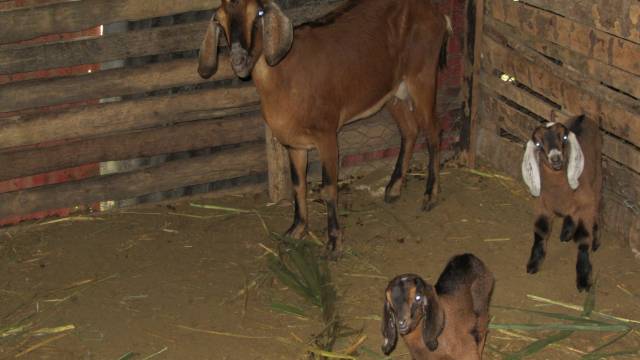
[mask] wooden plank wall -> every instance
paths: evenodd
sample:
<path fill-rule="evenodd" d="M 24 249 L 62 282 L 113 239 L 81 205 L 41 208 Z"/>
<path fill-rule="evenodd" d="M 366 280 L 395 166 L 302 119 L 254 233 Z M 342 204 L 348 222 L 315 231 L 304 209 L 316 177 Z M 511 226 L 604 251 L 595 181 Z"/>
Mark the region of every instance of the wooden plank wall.
<path fill-rule="evenodd" d="M 604 208 L 603 215 L 605 229 L 640 251 L 640 6 L 634 1 L 611 2 L 602 0 L 571 2 L 543 0 L 484 0 L 483 27 L 480 37 L 481 61 L 478 91 L 476 97 L 479 104 L 477 152 L 480 158 L 520 179 L 520 164 L 525 142 L 538 124 L 545 121 L 565 119 L 570 116 L 584 113 L 596 119 L 601 119 L 601 128 L 604 136 L 603 163 L 605 170 Z"/>
<path fill-rule="evenodd" d="M 0 182 L 88 164 L 148 157 L 192 150 L 211 149 L 206 155 L 173 161 L 134 170 L 0 194 L 0 218 L 52 208 L 69 207 L 104 201 L 119 200 L 182 187 L 251 176 L 263 177 L 266 170 L 263 122 L 259 113 L 259 97 L 251 82 L 237 81 L 222 50 L 219 70 L 212 80 L 203 81 L 196 73 L 197 59 L 191 57 L 89 72 L 79 75 L 42 79 L 28 79 L 0 84 Z M 63 35 L 106 24 L 208 10 L 218 6 L 220 0 L 141 1 L 137 0 L 88 0 L 76 1 L 28 0 L 22 6 L 7 9 L 0 6 L 0 77 L 132 58 L 188 51 L 198 48 L 206 27 L 205 20 L 69 40 Z M 462 69 L 463 13 L 455 0 L 440 0 L 443 10 L 450 15 L 455 11 L 457 33 L 450 45 L 449 68 L 439 80 L 444 89 L 439 96 L 439 113 L 446 119 L 445 140 L 449 148 L 457 141 L 462 97 L 460 86 Z M 344 156 L 377 153 L 399 145 L 395 125 L 384 113 L 366 123 L 351 123 L 341 136 Z M 340 0 L 288 1 L 302 5 L 285 10 L 295 23 L 302 23 L 327 12 L 339 5 Z M 32 39 L 61 33 L 60 41 L 44 45 L 32 43 Z M 165 90 L 185 87 L 192 90 L 169 93 Z M 363 141 L 361 134 L 371 134 L 370 140 Z M 81 104 L 70 109 L 67 104 Z M 260 183 L 254 189 L 265 189 Z"/>

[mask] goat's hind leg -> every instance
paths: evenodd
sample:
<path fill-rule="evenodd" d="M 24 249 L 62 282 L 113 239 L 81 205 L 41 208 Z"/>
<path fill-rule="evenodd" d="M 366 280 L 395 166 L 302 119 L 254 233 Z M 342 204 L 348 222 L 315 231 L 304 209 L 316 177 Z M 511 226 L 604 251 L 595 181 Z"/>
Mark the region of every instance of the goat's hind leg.
<path fill-rule="evenodd" d="M 576 266 L 576 286 L 579 291 L 589 290 L 592 284 L 592 265 L 589 258 L 589 250 L 593 241 L 593 221 L 579 219 L 574 238 L 578 246 L 578 250 Z"/>
<path fill-rule="evenodd" d="M 401 135 L 401 145 L 400 150 L 395 167 L 390 180 L 385 190 L 385 202 L 391 203 L 397 200 L 400 196 L 402 185 L 406 180 L 406 176 L 413 153 L 418 133 L 418 128 L 414 113 L 407 103 L 407 100 L 401 100 L 395 97 L 387 103 L 387 108 L 396 122 Z M 412 101 L 409 97 L 408 102 Z"/>
<path fill-rule="evenodd" d="M 325 202 L 327 210 L 327 225 L 328 238 L 327 249 L 329 257 L 336 259 L 341 255 L 342 247 L 342 231 L 339 224 L 338 219 L 338 157 L 337 134 L 332 134 L 321 139 L 316 143 L 322 165 L 322 187 L 321 194 L 322 198 Z"/>
<path fill-rule="evenodd" d="M 289 148 L 288 151 L 290 159 L 291 177 L 294 194 L 294 219 L 292 224 L 285 234 L 296 239 L 300 239 L 306 235 L 308 223 L 308 213 L 306 201 L 307 189 L 307 157 L 308 153 L 306 149 L 301 149 Z"/>
<path fill-rule="evenodd" d="M 527 264 L 527 272 L 531 274 L 537 273 L 546 256 L 546 249 L 549 237 L 550 237 L 552 223 L 551 222 L 550 214 L 540 209 L 541 205 L 538 205 L 538 208 L 536 220 L 534 224 L 534 242 L 531 251 L 530 257 Z"/>

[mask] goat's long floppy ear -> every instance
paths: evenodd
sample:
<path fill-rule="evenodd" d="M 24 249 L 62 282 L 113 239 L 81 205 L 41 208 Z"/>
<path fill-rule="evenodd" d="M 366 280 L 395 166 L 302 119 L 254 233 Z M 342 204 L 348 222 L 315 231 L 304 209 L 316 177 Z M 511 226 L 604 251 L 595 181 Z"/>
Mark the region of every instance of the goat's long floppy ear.
<path fill-rule="evenodd" d="M 540 196 L 541 189 L 540 170 L 539 171 L 538 157 L 536 153 L 536 146 L 530 139 L 527 143 L 522 163 L 522 173 L 523 179 L 530 191 L 533 196 Z"/>
<path fill-rule="evenodd" d="M 263 53 L 269 66 L 274 66 L 278 64 L 290 50 L 293 40 L 293 26 L 290 20 L 282 11 L 276 3 L 272 0 L 265 4 L 263 19 Z"/>
<path fill-rule="evenodd" d="M 388 355 L 395 349 L 397 341 L 397 335 L 396 320 L 393 312 L 389 303 L 385 300 L 383 315 L 382 331 L 384 342 L 382 346 L 382 350 L 385 355 Z"/>
<path fill-rule="evenodd" d="M 199 52 L 199 59 L 198 72 L 202 78 L 208 79 L 217 71 L 218 59 L 217 53 L 218 41 L 220 31 L 220 27 L 214 19 L 209 22 L 205 36 L 201 44 Z"/>
<path fill-rule="evenodd" d="M 568 141 L 570 146 L 569 153 L 569 158 L 567 168 L 567 176 L 568 182 L 570 186 L 573 190 L 577 189 L 579 185 L 579 178 L 583 172 L 584 166 L 584 158 L 582 150 L 576 136 L 573 132 L 569 132 L 568 137 Z"/>
<path fill-rule="evenodd" d="M 422 299 L 424 316 L 423 325 L 423 341 L 430 351 L 435 351 L 438 347 L 438 338 L 444 329 L 445 323 L 445 318 L 444 311 L 441 306 L 438 299 L 433 286 L 429 285 L 425 289 L 425 297 Z"/>

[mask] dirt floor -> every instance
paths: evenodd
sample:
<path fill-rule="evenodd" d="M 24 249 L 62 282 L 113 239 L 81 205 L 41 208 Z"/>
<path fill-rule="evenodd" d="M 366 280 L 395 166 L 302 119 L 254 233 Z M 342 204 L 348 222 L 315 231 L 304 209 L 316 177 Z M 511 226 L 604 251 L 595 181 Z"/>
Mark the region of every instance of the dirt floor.
<path fill-rule="evenodd" d="M 241 213 L 191 207 L 189 203 L 155 205 L 53 223 L 14 227 L 0 234 L 0 359 L 302 359 L 311 338 L 323 329 L 318 310 L 278 282 L 269 279 L 264 256 L 278 245 L 265 232 L 261 217 L 270 231 L 282 232 L 291 223 L 291 205 L 269 204 L 265 194 L 195 200 L 191 202 L 258 211 Z M 442 175 L 441 203 L 429 213 L 418 212 L 425 181 L 419 173 L 413 175 L 398 203 L 386 205 L 380 197 L 389 170 L 375 172 L 344 185 L 340 192 L 341 221 L 345 229 L 346 253 L 340 261 L 329 265 L 339 295 L 337 309 L 345 324 L 362 332 L 340 340 L 334 348 L 338 353 L 366 335 L 355 356 L 359 359 L 384 359 L 379 349 L 382 341 L 380 331 L 384 289 L 388 280 L 399 273 L 414 272 L 434 283 L 451 255 L 472 251 L 492 269 L 497 279 L 492 308 L 493 324 L 571 323 L 526 312 L 498 307 L 505 306 L 578 316 L 581 312 L 531 299 L 530 295 L 581 306 L 586 295 L 575 290 L 575 244 L 559 243 L 557 222 L 546 261 L 540 273 L 528 276 L 525 267 L 532 241 L 532 214 L 530 200 L 521 183 L 486 172 L 480 175 L 461 169 L 445 169 Z M 620 241 L 604 234 L 602 248 L 592 257 L 597 278 L 596 311 L 640 321 L 640 263 Z M 617 331 L 577 331 L 527 358 L 536 359 L 580 359 L 587 353 L 625 333 Z M 502 359 L 537 340 L 559 332 L 491 329 L 485 359 Z M 611 353 L 639 350 L 640 334 L 635 330 L 602 351 Z M 323 241 L 325 223 L 324 206 L 317 202 L 310 203 L 311 231 Z M 273 309 L 273 302 L 291 304 L 304 311 L 296 317 Z M 409 359 L 405 345 L 400 342 L 392 358 Z M 604 319 L 608 323 L 620 326 L 620 322 Z M 638 353 L 626 358 L 640 358 Z"/>

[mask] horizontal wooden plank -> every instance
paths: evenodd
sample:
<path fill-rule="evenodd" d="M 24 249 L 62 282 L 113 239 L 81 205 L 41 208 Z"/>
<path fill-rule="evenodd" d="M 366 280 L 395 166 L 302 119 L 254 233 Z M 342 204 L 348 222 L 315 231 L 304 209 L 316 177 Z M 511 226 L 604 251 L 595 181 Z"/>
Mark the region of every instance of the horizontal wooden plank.
<path fill-rule="evenodd" d="M 0 75 L 71 66 L 75 65 L 100 63 L 108 61 L 148 55 L 161 54 L 197 49 L 200 45 L 205 32 L 208 21 L 201 21 L 185 24 L 145 29 L 123 33 L 111 34 L 92 39 L 88 39 L 34 46 L 10 46 L 0 47 Z M 297 24 L 310 20 L 325 13 L 339 5 L 335 2 L 332 3 L 288 9 L 287 13 L 293 22 Z M 224 43 L 223 36 L 220 43 Z"/>
<path fill-rule="evenodd" d="M 525 32 L 521 32 L 509 25 L 487 16 L 484 31 L 494 38 L 503 38 L 502 43 L 507 43 L 526 57 L 535 62 L 545 63 L 562 62 L 561 67 L 566 70 L 565 74 L 573 80 L 584 84 L 588 84 L 590 91 L 597 92 L 610 101 L 630 100 L 608 87 L 612 87 L 640 99 L 640 77 L 569 49 L 555 44 Z"/>
<path fill-rule="evenodd" d="M 537 9 L 519 1 L 505 0 L 489 0 L 487 8 L 488 15 L 498 20 L 506 23 L 521 31 L 541 38 L 570 49 L 583 55 L 588 56 L 636 75 L 640 75 L 640 62 L 636 60 L 640 58 L 640 44 L 622 39 L 548 12 Z"/>
<path fill-rule="evenodd" d="M 146 65 L 101 71 L 81 75 L 49 79 L 24 81 L 0 85 L 0 112 L 11 112 L 20 110 L 88 100 L 143 93 L 156 90 L 220 80 L 235 78 L 228 61 L 228 57 L 221 57 L 218 70 L 212 79 L 204 80 L 197 73 L 197 59 L 183 59 Z"/>
<path fill-rule="evenodd" d="M 197 49 L 206 30 L 207 21 L 187 24 L 153 28 L 123 33 L 111 34 L 92 39 L 87 39 L 25 47 L 12 47 L 0 49 L 0 74 L 8 74 L 25 72 L 84 64 L 92 64 L 115 60 L 147 55 L 160 54 Z"/>
<path fill-rule="evenodd" d="M 594 118 L 602 118 L 602 127 L 609 132 L 637 145 L 640 140 L 640 122 L 636 120 L 640 115 L 640 111 L 620 104 L 607 101 L 590 92 L 588 88 L 570 82 L 562 72 L 555 68 L 539 62 L 535 63 L 522 56 L 519 52 L 509 48 L 486 35 L 483 38 L 483 57 L 482 61 L 486 71 L 490 71 L 494 68 L 511 75 L 520 83 L 541 94 L 562 106 L 563 110 L 571 114 L 580 114 L 585 113 Z"/>
<path fill-rule="evenodd" d="M 0 217 L 32 213 L 37 211 L 55 208 L 61 208 L 94 203 L 99 201 L 120 200 L 157 192 L 169 190 L 185 186 L 200 184 L 255 174 L 264 173 L 266 169 L 266 161 L 264 153 L 264 144 L 256 144 L 235 149 L 221 151 L 211 155 L 167 162 L 157 166 L 137 171 L 94 177 L 89 179 L 39 187 L 27 190 L 0 194 Z"/>
<path fill-rule="evenodd" d="M 128 20 L 137 20 L 195 11 L 212 9 L 219 6 L 221 0 L 181 0 L 177 1 L 151 0 L 142 1 L 136 0 L 84 0 L 5 12 L 0 12 L 0 44 L 8 43 L 35 38 L 44 35 L 78 31 L 105 24 Z"/>
<path fill-rule="evenodd" d="M 492 114 L 491 118 L 484 120 L 496 121 L 498 128 L 502 128 L 519 139 L 525 142 L 530 138 L 535 128 L 541 124 L 532 117 L 509 105 L 503 101 L 497 98 L 493 95 L 491 89 L 484 85 L 480 89 L 483 93 L 481 106 L 483 106 L 485 113 Z"/>
<path fill-rule="evenodd" d="M 476 151 L 481 164 L 484 162 L 489 164 L 493 167 L 508 174 L 517 180 L 521 179 L 520 171 L 522 158 L 524 151 L 524 147 L 520 144 L 515 143 L 501 137 L 485 128 L 479 127 Z"/>
<path fill-rule="evenodd" d="M 500 84 L 496 82 L 491 82 L 493 87 L 483 85 L 481 89 L 483 93 L 482 105 L 486 108 L 486 113 L 491 115 L 482 120 L 496 123 L 497 128 L 501 128 L 520 139 L 524 141 L 528 139 L 539 122 L 528 114 L 524 113 L 500 100 L 495 97 L 501 94 L 510 94 L 511 92 L 505 92 L 504 89 L 514 88 L 506 84 Z M 603 133 L 603 146 L 602 150 L 603 154 L 634 171 L 640 173 L 640 150 L 632 145 L 607 133 Z M 520 91 L 518 95 L 532 97 L 524 103 L 536 102 L 539 105 L 547 108 L 541 113 L 548 114 L 552 114 L 553 117 L 545 117 L 546 120 L 563 121 L 567 119 L 570 115 L 557 110 L 552 107 L 541 102 L 525 92 Z"/>
<path fill-rule="evenodd" d="M 230 88 L 221 88 L 181 93 L 177 95 L 152 97 L 139 100 L 117 102 L 37 116 L 31 118 L 8 121 L 0 121 L 0 149 L 4 149 L 66 139 L 84 139 L 122 132 L 168 125 L 192 120 L 191 115 L 198 117 L 203 110 L 235 108 L 257 104 L 259 98 L 255 88 L 251 86 Z"/>
<path fill-rule="evenodd" d="M 637 17 L 640 16 L 640 3 L 633 1 L 617 1 L 601 0 L 577 1 L 536 0 L 524 0 L 525 3 L 562 15 L 570 19 L 585 25 L 607 32 L 616 36 L 640 43 L 640 22 Z"/>
<path fill-rule="evenodd" d="M 255 113 L 213 120 L 196 121 L 178 125 L 117 134 L 88 140 L 80 140 L 47 147 L 43 147 L 20 151 L 0 153 L 0 181 L 98 162 L 130 159 L 233 144 L 256 141 L 264 138 L 264 123 L 260 114 Z"/>

